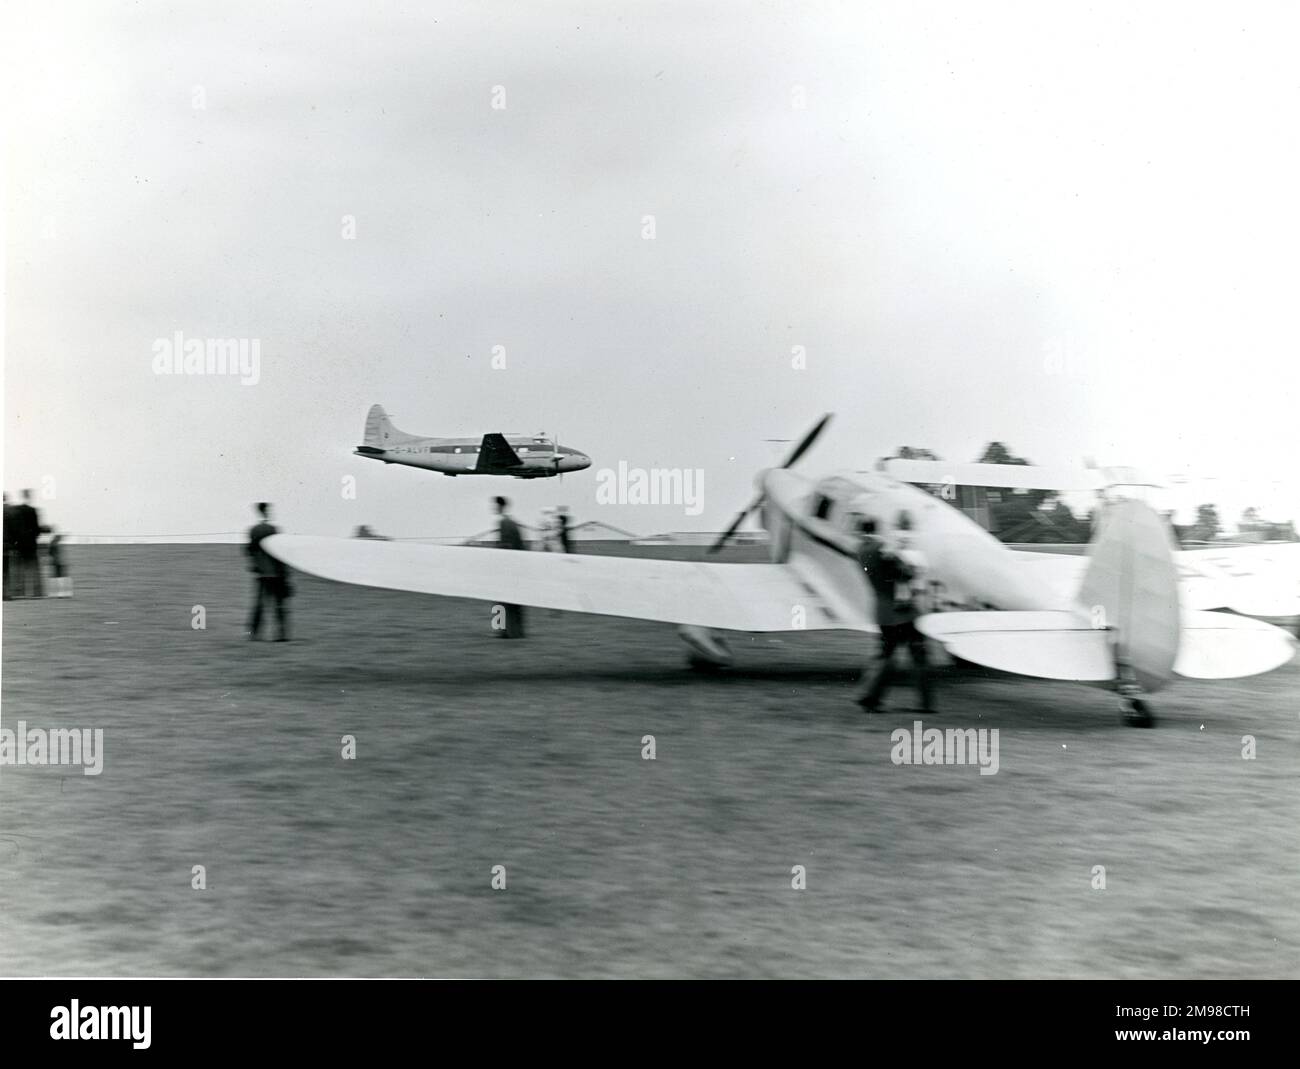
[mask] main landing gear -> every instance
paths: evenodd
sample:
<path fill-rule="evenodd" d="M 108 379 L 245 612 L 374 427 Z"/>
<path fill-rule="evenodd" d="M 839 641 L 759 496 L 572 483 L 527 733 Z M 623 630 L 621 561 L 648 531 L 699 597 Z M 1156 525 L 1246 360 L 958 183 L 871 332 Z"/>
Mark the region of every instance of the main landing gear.
<path fill-rule="evenodd" d="M 719 635 L 707 628 L 691 625 L 683 625 L 678 628 L 679 634 L 688 647 L 688 665 L 693 670 L 701 672 L 716 672 L 728 667 L 733 663 L 733 654 L 727 642 Z"/>

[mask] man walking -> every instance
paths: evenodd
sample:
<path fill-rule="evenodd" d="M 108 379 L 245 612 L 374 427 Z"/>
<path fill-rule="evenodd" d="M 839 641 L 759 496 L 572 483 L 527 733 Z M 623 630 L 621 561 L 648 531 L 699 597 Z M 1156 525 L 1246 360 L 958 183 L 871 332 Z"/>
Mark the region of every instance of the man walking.
<path fill-rule="evenodd" d="M 570 531 L 570 519 L 568 513 L 567 506 L 561 505 L 557 507 L 556 521 L 560 551 L 566 554 L 572 552 L 572 547 Z"/>
<path fill-rule="evenodd" d="M 922 713 L 934 713 L 933 700 L 925 638 L 914 625 L 917 613 L 909 583 L 914 573 L 912 567 L 896 554 L 890 552 L 876 535 L 874 521 L 866 518 L 859 527 L 863 537 L 857 558 L 874 593 L 876 622 L 881 634 L 880 655 L 874 667 L 864 670 L 856 701 L 868 712 L 879 712 L 881 700 L 889 685 L 894 652 L 906 644 L 912 661 L 914 680 L 921 698 Z"/>
<path fill-rule="evenodd" d="M 527 546 L 517 523 L 508 513 L 509 502 L 504 496 L 498 496 L 493 499 L 499 517 L 498 534 L 498 542 L 501 549 L 526 550 Z M 511 639 L 525 637 L 523 606 L 505 604 L 505 628 L 497 632 L 498 637 Z"/>
<path fill-rule="evenodd" d="M 277 533 L 277 528 L 269 522 L 272 507 L 264 501 L 254 506 L 261 518 L 250 530 L 248 543 L 244 549 L 250 559 L 250 569 L 255 575 L 255 599 L 249 623 L 249 638 L 254 641 L 259 639 L 264 606 L 274 607 L 278 630 L 277 641 L 288 641 L 287 599 L 291 594 L 287 566 L 264 550 L 261 544 L 265 538 Z"/>

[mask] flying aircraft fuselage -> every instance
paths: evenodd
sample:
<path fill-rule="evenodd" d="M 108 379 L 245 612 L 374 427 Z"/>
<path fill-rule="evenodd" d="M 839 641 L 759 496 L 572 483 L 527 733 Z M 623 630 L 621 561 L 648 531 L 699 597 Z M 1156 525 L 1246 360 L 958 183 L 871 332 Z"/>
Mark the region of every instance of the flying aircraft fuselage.
<path fill-rule="evenodd" d="M 355 455 L 392 464 L 400 464 L 450 475 L 506 475 L 517 478 L 543 478 L 586 469 L 592 462 L 587 455 L 544 438 L 502 435 L 521 463 L 509 465 L 494 464 L 486 454 L 480 438 L 436 438 L 418 439 L 384 447 L 364 445 L 354 449 Z"/>
<path fill-rule="evenodd" d="M 562 445 L 542 434 L 531 436 L 488 433 L 478 437 L 423 437 L 400 431 L 392 424 L 382 406 L 375 404 L 367 414 L 363 443 L 354 450 L 355 455 L 389 464 L 398 464 L 441 473 L 448 476 L 489 475 L 528 479 L 552 477 L 589 468 L 591 458 L 579 451 Z"/>

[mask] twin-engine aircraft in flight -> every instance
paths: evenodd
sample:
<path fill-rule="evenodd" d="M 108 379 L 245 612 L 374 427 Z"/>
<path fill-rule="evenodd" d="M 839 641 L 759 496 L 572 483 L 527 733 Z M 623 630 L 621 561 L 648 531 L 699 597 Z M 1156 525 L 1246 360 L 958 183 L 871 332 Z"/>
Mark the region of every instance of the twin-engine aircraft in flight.
<path fill-rule="evenodd" d="M 355 455 L 391 464 L 399 464 L 442 473 L 447 476 L 476 475 L 510 476 L 523 479 L 546 478 L 586 469 L 592 462 L 587 455 L 540 435 L 529 436 L 488 433 L 479 438 L 443 438 L 415 436 L 395 429 L 381 405 L 375 404 L 369 410 L 365 424 L 364 443 L 353 451 Z"/>
<path fill-rule="evenodd" d="M 1116 692 L 1126 722 L 1142 726 L 1153 722 L 1144 699 L 1179 676 L 1201 679 L 1235 678 L 1269 671 L 1292 659 L 1297 643 L 1286 631 L 1248 616 L 1206 610 L 1234 606 L 1235 587 L 1218 576 L 1208 583 L 1181 577 L 1167 524 L 1140 499 L 1119 499 L 1106 505 L 1087 558 L 1016 552 L 951 505 L 884 470 L 842 472 L 813 481 L 790 470 L 826 427 L 828 415 L 810 431 L 781 466 L 757 474 L 755 498 L 713 546 L 719 549 L 754 510 L 770 535 L 770 563 L 714 563 L 572 554 L 534 553 L 274 534 L 262 545 L 290 566 L 328 579 L 376 587 L 676 623 L 696 666 L 729 664 L 732 654 L 721 632 L 876 631 L 872 591 L 857 560 L 861 520 L 871 518 L 885 543 L 920 555 L 934 610 L 919 617 L 916 625 L 958 659 L 1021 675 L 1106 687 Z M 979 485 L 996 485 L 997 472 L 987 472 Z M 1012 478 L 1033 478 L 1019 467 Z M 1269 607 L 1290 606 L 1286 596 Z"/>

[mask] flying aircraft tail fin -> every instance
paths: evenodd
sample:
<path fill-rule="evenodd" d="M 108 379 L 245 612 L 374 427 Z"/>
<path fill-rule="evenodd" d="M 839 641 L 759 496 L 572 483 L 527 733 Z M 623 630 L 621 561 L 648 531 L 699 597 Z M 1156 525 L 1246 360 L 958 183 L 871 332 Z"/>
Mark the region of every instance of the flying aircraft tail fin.
<path fill-rule="evenodd" d="M 1078 608 L 1084 612 L 1094 628 L 1108 632 L 1122 676 L 1127 675 L 1146 691 L 1155 691 L 1170 680 L 1179 651 L 1181 624 L 1180 594 L 1172 537 L 1164 520 L 1147 504 L 1133 499 L 1116 502 L 1106 509 L 1089 552 L 1089 563 L 1075 598 Z"/>
<path fill-rule="evenodd" d="M 416 437 L 401 431 L 394 427 L 383 407 L 377 403 L 369 408 L 365 424 L 364 445 L 373 448 L 384 449 L 392 445 L 412 440 Z"/>

